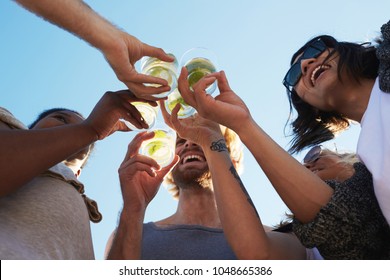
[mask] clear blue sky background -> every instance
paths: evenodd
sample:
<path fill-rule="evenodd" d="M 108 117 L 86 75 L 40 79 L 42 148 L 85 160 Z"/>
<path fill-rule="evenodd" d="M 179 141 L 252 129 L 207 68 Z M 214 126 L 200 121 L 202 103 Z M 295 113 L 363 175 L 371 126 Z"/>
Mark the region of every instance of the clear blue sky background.
<path fill-rule="evenodd" d="M 290 139 L 284 136 L 284 126 L 289 114 L 288 102 L 281 81 L 289 65 L 290 57 L 301 45 L 314 36 L 326 33 L 342 40 L 361 42 L 369 40 L 378 35 L 381 25 L 389 20 L 390 0 L 346 0 L 312 1 L 306 0 L 286 1 L 228 0 L 220 1 L 200 0 L 196 1 L 176 0 L 159 1 L 155 0 L 129 1 L 112 0 L 108 1 L 87 1 L 92 8 L 113 23 L 146 43 L 169 50 L 179 57 L 188 49 L 198 46 L 206 47 L 217 53 L 220 68 L 225 70 L 231 86 L 247 104 L 256 121 L 286 150 Z M 118 80 L 100 52 L 76 37 L 28 12 L 10 0 L 2 0 L 0 4 L 0 106 L 7 108 L 24 123 L 29 124 L 42 110 L 54 107 L 68 107 L 79 111 L 87 116 L 104 92 L 118 90 L 126 87 Z M 95 152 L 80 179 L 86 184 L 86 193 L 98 202 L 104 217 L 100 224 L 91 224 L 96 258 L 102 259 L 107 238 L 115 227 L 122 204 L 117 170 L 125 154 L 129 142 L 134 137 L 135 132 L 116 134 L 98 143 Z M 287 209 L 249 152 L 244 149 L 245 165 L 242 178 L 264 223 L 270 225 L 278 223 Z M 176 210 L 176 202 L 163 186 L 147 210 L 146 221 L 163 219 Z M 360 127 L 355 124 L 350 130 L 327 144 L 330 148 L 336 143 L 339 150 L 355 150 Z M 303 155 L 296 155 L 300 161 Z"/>

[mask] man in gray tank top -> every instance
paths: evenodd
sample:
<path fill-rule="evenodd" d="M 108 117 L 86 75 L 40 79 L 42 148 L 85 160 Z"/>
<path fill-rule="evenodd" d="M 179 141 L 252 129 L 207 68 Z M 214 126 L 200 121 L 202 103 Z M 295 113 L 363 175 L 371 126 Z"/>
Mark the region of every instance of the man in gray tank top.
<path fill-rule="evenodd" d="M 176 153 L 180 158 L 176 157 L 172 164 L 157 171 L 151 171 L 154 163 L 138 154 L 138 149 L 142 141 L 151 137 L 146 132 L 137 135 L 129 146 L 127 155 L 119 170 L 122 193 L 124 200 L 124 205 L 118 226 L 111 236 L 107 244 L 106 255 L 107 259 L 138 259 L 203 260 L 210 259 L 219 260 L 236 258 L 226 239 L 222 229 L 212 186 L 211 173 L 202 148 L 193 142 L 178 137 L 176 143 Z M 177 211 L 172 215 L 160 221 L 144 223 L 144 215 L 147 206 L 156 194 L 161 183 L 174 164 L 177 164 L 164 180 L 172 186 L 170 190 L 174 197 L 178 199 Z M 238 169 L 241 163 L 242 155 L 242 149 L 236 134 L 227 128 L 224 135 L 232 160 Z M 145 165 L 149 165 L 150 169 L 146 170 Z"/>

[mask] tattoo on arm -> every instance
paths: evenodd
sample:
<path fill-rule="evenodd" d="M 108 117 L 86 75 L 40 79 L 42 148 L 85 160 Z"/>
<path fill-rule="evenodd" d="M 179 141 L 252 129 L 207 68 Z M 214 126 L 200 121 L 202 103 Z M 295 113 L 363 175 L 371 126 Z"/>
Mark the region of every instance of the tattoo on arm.
<path fill-rule="evenodd" d="M 259 219 L 261 219 L 260 218 L 256 209 L 250 197 L 241 180 L 236 170 L 233 165 L 229 168 L 229 170 L 235 179 L 236 179 L 245 195 L 249 204 L 251 205 L 255 212 L 255 213 Z M 228 152 L 228 148 L 227 147 L 224 139 L 219 139 L 219 140 L 212 142 L 210 148 L 212 151 L 223 152 Z"/>
<path fill-rule="evenodd" d="M 220 139 L 220 140 L 215 141 L 211 143 L 210 149 L 213 151 L 215 151 L 219 152 L 228 151 L 228 148 L 227 147 L 224 139 Z"/>
<path fill-rule="evenodd" d="M 233 165 L 229 169 L 233 176 L 238 182 L 247 199 L 248 202 L 252 207 L 254 209 L 255 213 L 259 219 L 260 219 L 259 215 L 250 197 L 250 196 L 244 186 L 244 185 L 241 180 L 236 170 Z"/>

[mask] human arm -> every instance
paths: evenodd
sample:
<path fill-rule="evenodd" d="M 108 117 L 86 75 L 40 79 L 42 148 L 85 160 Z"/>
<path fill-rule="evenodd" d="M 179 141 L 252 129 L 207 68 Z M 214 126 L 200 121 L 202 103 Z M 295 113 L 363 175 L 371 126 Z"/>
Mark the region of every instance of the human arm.
<path fill-rule="evenodd" d="M 239 135 L 241 140 L 251 152 L 279 195 L 294 214 L 296 218 L 303 222 L 308 222 L 312 220 L 319 211 L 329 200 L 333 193 L 333 189 L 297 161 L 268 136 L 254 120 L 245 104 L 231 89 L 223 72 L 215 73 L 199 81 L 194 87 L 194 93 L 191 92 L 186 81 L 186 70 L 183 69 L 179 79 L 179 85 L 180 91 L 185 101 L 192 106 L 196 108 L 200 115 L 204 117 L 218 122 L 232 129 Z M 208 85 L 216 80 L 218 80 L 218 86 L 221 93 L 215 98 L 205 92 Z"/>
<path fill-rule="evenodd" d="M 305 167 L 281 147 L 270 137 L 252 120 L 243 126 L 239 135 L 241 139 L 254 156 L 256 160 L 279 195 L 293 213 L 295 217 L 303 223 L 312 221 L 323 206 L 327 204 L 333 194 L 333 189 L 311 171 Z"/>
<path fill-rule="evenodd" d="M 233 163 L 229 160 L 227 150 L 223 153 L 219 150 L 211 148 L 216 144 L 212 142 L 208 150 L 205 154 L 208 161 L 213 180 L 213 184 L 219 213 L 225 234 L 238 259 L 304 259 L 306 255 L 305 249 L 294 234 L 282 233 L 270 231 L 266 231 L 259 215 L 239 175 L 234 167 Z"/>
<path fill-rule="evenodd" d="M 49 168 L 81 150 L 92 143 L 97 140 L 103 139 L 116 131 L 128 131 L 127 126 L 120 122 L 118 118 L 123 118 L 133 123 L 138 127 L 147 127 L 147 124 L 141 122 L 141 114 L 128 102 L 139 100 L 130 92 L 126 90 L 115 92 L 107 92 L 100 100 L 94 108 L 90 115 L 80 124 L 65 125 L 44 129 L 22 130 L 17 130 L 4 126 L 0 127 L 0 197 L 15 191 L 33 178 Z"/>
<path fill-rule="evenodd" d="M 169 56 L 161 49 L 145 44 L 134 37 L 121 30 L 102 17 L 81 0 L 14 0 L 27 9 L 48 21 L 70 32 L 84 40 L 101 51 L 119 79 L 121 81 L 140 98 L 152 100 L 158 100 L 151 94 L 156 94 L 168 91 L 169 87 L 167 81 L 163 79 L 137 73 L 134 67 L 135 63 L 144 56 L 150 56 L 158 58 L 164 61 L 172 62 L 173 58 Z M 145 86 L 144 83 L 157 84 L 163 85 L 161 87 Z"/>
<path fill-rule="evenodd" d="M 141 251 L 143 224 L 144 217 L 147 206 L 155 196 L 162 182 L 164 177 L 173 167 L 178 161 L 178 156 L 176 156 L 172 163 L 164 168 L 160 169 L 156 161 L 148 157 L 138 154 L 142 141 L 152 138 L 154 136 L 153 132 L 143 132 L 138 134 L 129 145 L 126 156 L 119 169 L 119 175 L 124 205 L 120 217 L 119 223 L 113 237 L 109 241 L 107 245 L 107 259 L 140 259 L 141 255 Z"/>
<path fill-rule="evenodd" d="M 304 248 L 293 234 L 289 234 L 272 232 L 266 232 L 249 195 L 239 177 L 231 158 L 223 135 L 218 124 L 202 118 L 198 116 L 180 120 L 177 119 L 177 107 L 173 110 L 171 118 L 163 108 L 162 111 L 169 124 L 175 128 L 181 138 L 188 139 L 201 146 L 206 158 L 212 177 L 213 186 L 219 215 L 225 235 L 234 252 L 239 259 L 300 259 L 305 257 L 305 252 Z M 235 137 L 229 134 L 229 138 Z"/>

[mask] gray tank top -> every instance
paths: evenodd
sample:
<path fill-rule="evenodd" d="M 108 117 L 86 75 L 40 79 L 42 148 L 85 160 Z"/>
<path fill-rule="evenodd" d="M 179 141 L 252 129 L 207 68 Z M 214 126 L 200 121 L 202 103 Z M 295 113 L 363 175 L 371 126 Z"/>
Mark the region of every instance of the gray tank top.
<path fill-rule="evenodd" d="M 142 253 L 141 259 L 148 260 L 219 260 L 236 259 L 236 256 L 227 242 L 222 229 L 210 228 L 197 225 L 175 225 L 167 227 L 157 227 L 153 222 L 144 224 L 143 230 Z"/>

